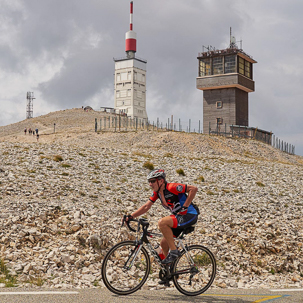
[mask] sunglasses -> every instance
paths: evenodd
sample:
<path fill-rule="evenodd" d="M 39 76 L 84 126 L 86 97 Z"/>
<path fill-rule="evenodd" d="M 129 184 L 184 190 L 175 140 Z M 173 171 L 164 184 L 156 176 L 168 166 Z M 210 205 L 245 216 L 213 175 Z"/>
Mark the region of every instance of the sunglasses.
<path fill-rule="evenodd" d="M 158 180 L 154 179 L 156 180 L 149 180 L 149 183 L 155 184 L 154 183 Z"/>

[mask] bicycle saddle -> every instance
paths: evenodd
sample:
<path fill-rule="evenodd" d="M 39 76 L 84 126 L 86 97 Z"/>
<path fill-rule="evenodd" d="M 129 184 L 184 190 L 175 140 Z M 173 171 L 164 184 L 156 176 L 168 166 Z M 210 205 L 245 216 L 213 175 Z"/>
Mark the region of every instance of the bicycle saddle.
<path fill-rule="evenodd" d="M 183 230 L 183 234 L 188 234 L 194 231 L 195 230 L 195 226 L 190 226 L 188 227 L 187 227 Z"/>

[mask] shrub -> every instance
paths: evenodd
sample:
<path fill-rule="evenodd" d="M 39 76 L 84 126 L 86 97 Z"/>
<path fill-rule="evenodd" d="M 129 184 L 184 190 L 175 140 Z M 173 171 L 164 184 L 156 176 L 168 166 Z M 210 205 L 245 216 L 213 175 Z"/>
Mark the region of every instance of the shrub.
<path fill-rule="evenodd" d="M 177 169 L 176 172 L 180 175 L 185 176 L 184 170 L 181 168 L 179 169 Z"/>
<path fill-rule="evenodd" d="M 67 168 L 71 167 L 71 165 L 67 164 L 63 164 L 65 163 L 61 164 L 62 167 Z"/>
<path fill-rule="evenodd" d="M 15 287 L 17 283 L 17 281 L 16 277 L 11 275 L 6 265 L 2 259 L 0 259 L 0 283 L 4 283 L 5 285 L 5 287 Z"/>
<path fill-rule="evenodd" d="M 256 182 L 257 185 L 261 187 L 265 187 L 265 185 L 261 182 Z"/>
<path fill-rule="evenodd" d="M 149 169 L 149 170 L 153 170 L 154 168 L 153 162 L 152 164 L 150 161 L 146 161 L 143 165 L 143 167 Z"/>
<path fill-rule="evenodd" d="M 57 162 L 59 162 L 63 161 L 63 160 L 62 156 L 58 155 L 57 155 L 53 157 L 53 160 Z"/>
<path fill-rule="evenodd" d="M 171 153 L 168 153 L 164 154 L 164 157 L 167 157 L 172 158 L 173 156 L 173 154 Z"/>
<path fill-rule="evenodd" d="M 198 177 L 198 180 L 202 182 L 205 182 L 205 180 L 203 176 L 199 176 L 201 177 Z"/>

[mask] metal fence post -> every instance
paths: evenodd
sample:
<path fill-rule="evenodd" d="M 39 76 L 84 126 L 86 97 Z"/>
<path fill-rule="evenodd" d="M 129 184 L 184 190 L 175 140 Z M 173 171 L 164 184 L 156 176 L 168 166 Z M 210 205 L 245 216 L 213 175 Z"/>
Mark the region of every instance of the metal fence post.
<path fill-rule="evenodd" d="M 191 130 L 191 119 L 189 119 L 189 134 Z"/>
<path fill-rule="evenodd" d="M 200 119 L 199 121 L 199 131 L 198 131 L 200 135 Z"/>
<path fill-rule="evenodd" d="M 97 132 L 97 118 L 95 118 L 95 132 Z"/>

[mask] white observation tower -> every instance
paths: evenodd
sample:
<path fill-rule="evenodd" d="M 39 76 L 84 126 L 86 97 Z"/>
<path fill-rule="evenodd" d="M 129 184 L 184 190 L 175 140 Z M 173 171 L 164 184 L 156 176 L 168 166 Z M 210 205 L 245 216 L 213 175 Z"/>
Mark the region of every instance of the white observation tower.
<path fill-rule="evenodd" d="M 130 3 L 130 29 L 125 36 L 125 47 L 126 57 L 119 59 L 114 58 L 115 64 L 115 81 L 114 88 L 115 92 L 114 99 L 114 107 L 118 113 L 122 113 L 133 119 L 137 118 L 139 123 L 145 123 L 148 119 L 146 109 L 146 60 L 140 59 L 135 57 L 136 49 L 136 34 L 133 30 L 133 0 Z"/>

